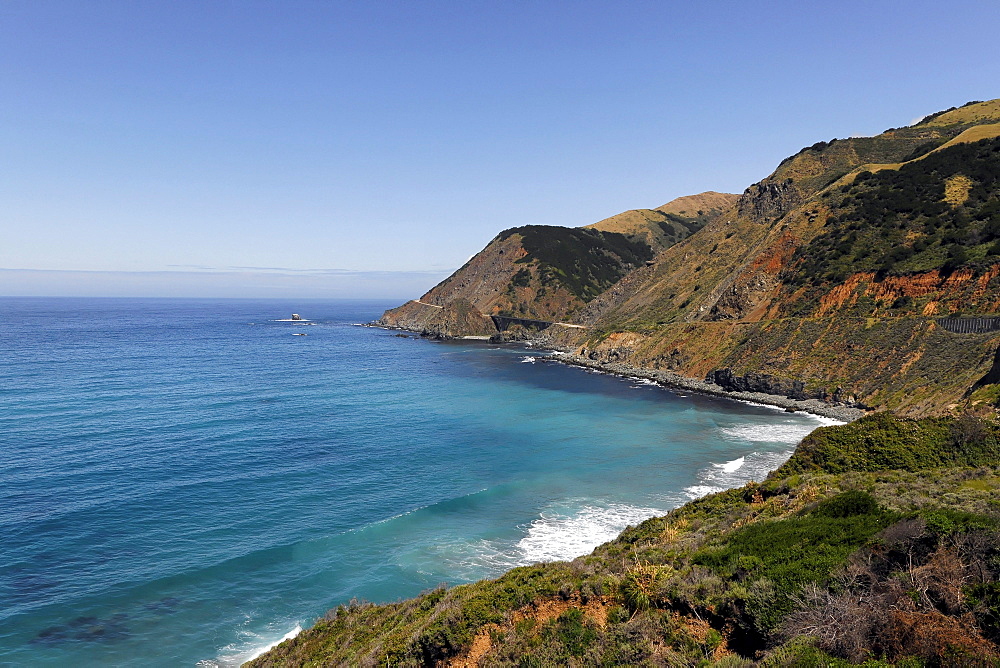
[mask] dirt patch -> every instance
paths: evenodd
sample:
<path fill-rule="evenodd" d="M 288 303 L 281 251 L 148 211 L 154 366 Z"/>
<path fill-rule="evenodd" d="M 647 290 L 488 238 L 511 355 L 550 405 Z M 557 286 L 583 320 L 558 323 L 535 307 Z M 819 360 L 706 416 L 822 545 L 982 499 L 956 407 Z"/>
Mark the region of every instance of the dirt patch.
<path fill-rule="evenodd" d="M 502 625 L 490 624 L 481 628 L 475 637 L 468 652 L 446 663 L 449 668 L 474 668 L 480 665 L 483 658 L 492 647 L 492 637 L 494 633 L 501 633 L 512 630 L 517 623 L 530 618 L 540 625 L 553 620 L 572 608 L 580 609 L 585 616 L 602 628 L 606 626 L 609 609 L 614 605 L 607 597 L 590 597 L 585 604 L 578 594 L 568 599 L 546 599 L 534 602 L 514 612 L 508 622 Z"/>

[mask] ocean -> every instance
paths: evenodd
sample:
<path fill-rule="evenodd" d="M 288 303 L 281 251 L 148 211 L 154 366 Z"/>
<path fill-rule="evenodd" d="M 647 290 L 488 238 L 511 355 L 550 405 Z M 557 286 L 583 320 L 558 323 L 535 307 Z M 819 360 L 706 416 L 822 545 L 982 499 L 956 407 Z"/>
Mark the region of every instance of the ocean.
<path fill-rule="evenodd" d="M 760 478 L 787 458 L 801 437 L 830 420 L 660 387 L 543 360 L 546 351 L 484 342 L 437 342 L 361 326 L 399 302 L 343 301 L 0 298 L 0 666 L 233 666 L 250 658 L 352 598 L 381 602 L 407 597 L 443 583 L 455 584 L 495 576 L 516 565 L 581 556 L 637 522 L 704 494 Z M 294 311 L 310 322 L 287 322 Z"/>

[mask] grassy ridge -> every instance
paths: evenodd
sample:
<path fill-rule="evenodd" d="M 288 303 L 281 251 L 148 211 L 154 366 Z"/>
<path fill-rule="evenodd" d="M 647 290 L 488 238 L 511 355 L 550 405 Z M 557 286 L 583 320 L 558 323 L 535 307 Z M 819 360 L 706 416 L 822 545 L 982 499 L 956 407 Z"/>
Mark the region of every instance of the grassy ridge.
<path fill-rule="evenodd" d="M 408 601 L 385 605 L 354 603 L 334 610 L 312 628 L 251 663 L 255 666 L 334 665 L 430 665 L 464 656 L 476 645 L 481 665 L 518 666 L 583 665 L 849 665 L 876 658 L 884 665 L 989 665 L 1000 656 L 1000 540 L 996 529 L 1000 508 L 1000 464 L 994 423 L 956 419 L 902 420 L 880 415 L 848 425 L 823 429 L 801 446 L 791 461 L 766 481 L 702 498 L 623 532 L 617 539 L 576 560 L 518 568 L 500 578 L 429 592 Z M 942 442 L 954 444 L 944 455 L 934 451 Z M 964 466 L 939 469 L 942 462 Z"/>
<path fill-rule="evenodd" d="M 804 439 L 790 459 L 771 476 L 778 477 L 811 472 L 842 473 L 853 471 L 901 470 L 912 471 L 946 467 L 990 465 L 1000 461 L 1000 432 L 996 424 L 968 414 L 959 418 L 928 418 L 917 420 L 902 418 L 884 412 L 867 416 L 848 425 L 819 428 Z"/>

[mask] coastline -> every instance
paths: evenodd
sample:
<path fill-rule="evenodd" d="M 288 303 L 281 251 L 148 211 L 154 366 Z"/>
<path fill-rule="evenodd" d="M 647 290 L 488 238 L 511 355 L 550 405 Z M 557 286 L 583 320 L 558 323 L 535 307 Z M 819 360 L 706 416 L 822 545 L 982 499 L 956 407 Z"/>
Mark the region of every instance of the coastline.
<path fill-rule="evenodd" d="M 783 396 L 758 392 L 730 391 L 716 384 L 684 376 L 670 371 L 642 368 L 619 362 L 598 362 L 580 355 L 563 351 L 553 350 L 543 360 L 587 368 L 604 373 L 626 377 L 650 380 L 666 387 L 737 400 L 779 407 L 791 412 L 800 411 L 851 423 L 869 412 L 857 408 L 829 403 L 818 399 L 798 400 Z"/>
<path fill-rule="evenodd" d="M 539 359 L 543 361 L 582 367 L 610 375 L 649 380 L 669 388 L 690 391 L 718 397 L 773 406 L 792 412 L 800 411 L 845 422 L 853 422 L 871 411 L 843 405 L 834 404 L 817 399 L 797 400 L 785 396 L 766 393 L 728 390 L 716 384 L 668 371 L 638 367 L 622 362 L 599 362 L 554 346 L 544 337 L 510 342 L 526 345 L 535 349 L 547 350 L 549 354 Z M 424 332 L 382 324 L 376 321 L 363 326 L 410 333 L 420 337 L 428 338 Z M 452 340 L 485 340 L 494 341 L 493 337 L 465 336 L 461 337 L 446 337 Z"/>
<path fill-rule="evenodd" d="M 440 342 L 457 342 L 466 341 L 516 344 L 516 347 L 541 354 L 534 358 L 538 362 L 580 367 L 598 373 L 632 379 L 641 379 L 653 382 L 665 388 L 690 392 L 743 402 L 762 404 L 794 412 L 799 411 L 848 423 L 864 416 L 867 412 L 857 408 L 836 405 L 816 399 L 796 400 L 784 396 L 757 392 L 743 392 L 727 390 L 716 384 L 680 375 L 674 372 L 637 367 L 621 362 L 599 362 L 556 346 L 550 341 L 540 338 L 502 342 L 490 337 L 471 336 L 449 337 L 431 337 L 421 332 L 404 328 L 387 326 L 376 323 L 358 323 L 358 326 L 371 327 L 397 332 L 397 336 L 409 335 L 415 338 L 424 338 Z M 304 630 L 299 626 L 281 639 L 256 652 L 244 665 L 249 665 L 269 652 L 284 641 L 295 638 Z M 612 540 L 617 540 L 634 525 L 630 524 Z M 682 508 L 694 499 L 679 503 L 678 508 Z M 592 554 L 600 545 L 582 555 Z M 504 576 L 492 576 L 487 580 L 495 580 Z M 703 494 L 713 494 L 718 490 L 710 490 Z M 557 563 L 562 560 L 534 564 Z M 663 517 L 662 513 L 650 517 Z"/>

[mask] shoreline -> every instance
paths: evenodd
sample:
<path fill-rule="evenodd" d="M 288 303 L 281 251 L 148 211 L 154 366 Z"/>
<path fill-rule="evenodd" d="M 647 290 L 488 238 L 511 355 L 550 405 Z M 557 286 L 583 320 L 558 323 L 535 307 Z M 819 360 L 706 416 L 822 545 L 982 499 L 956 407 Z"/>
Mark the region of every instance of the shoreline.
<path fill-rule="evenodd" d="M 548 351 L 547 355 L 541 357 L 542 361 L 559 363 L 586 368 L 611 375 L 649 380 L 668 388 L 690 391 L 717 397 L 778 407 L 790 412 L 800 411 L 849 423 L 871 412 L 859 408 L 834 404 L 817 399 L 796 400 L 786 396 L 757 392 L 727 390 L 717 384 L 684 376 L 675 372 L 637 367 L 621 362 L 599 362 L 554 346 L 543 338 L 504 342 L 524 345 L 532 349 Z M 376 321 L 362 325 L 393 331 L 405 331 L 422 338 L 428 338 L 421 332 L 400 327 L 384 325 Z M 494 342 L 492 337 L 468 337 L 449 337 L 443 340 L 487 340 Z"/>
<path fill-rule="evenodd" d="M 511 344 L 523 349 L 540 353 L 535 359 L 545 363 L 553 363 L 579 367 L 600 373 L 624 378 L 649 380 L 667 389 L 680 390 L 737 401 L 768 405 L 793 412 L 800 411 L 844 422 L 852 422 L 867 413 L 860 409 L 830 404 L 817 399 L 797 400 L 782 396 L 763 393 L 728 391 L 715 384 L 683 376 L 674 372 L 642 368 L 619 362 L 599 362 L 554 346 L 548 341 L 535 339 L 500 342 L 488 337 L 474 336 L 436 338 L 440 342 L 457 341 L 491 342 L 496 345 Z M 246 663 L 265 655 L 282 642 L 294 638 L 304 631 L 300 625 L 279 639 L 254 652 Z M 435 339 L 413 330 L 374 323 L 357 323 L 356 326 L 377 328 L 395 332 L 403 332 L 416 338 Z M 706 492 L 700 497 L 679 501 L 677 506 L 664 512 L 671 512 L 718 490 Z M 486 578 L 497 579 L 511 572 L 516 566 L 504 570 L 502 574 Z M 610 540 L 616 540 L 633 525 L 629 524 Z M 573 559 L 538 561 L 535 564 L 574 560 Z M 601 544 L 597 544 L 582 555 L 592 554 Z M 664 516 L 658 513 L 649 518 Z"/>
<path fill-rule="evenodd" d="M 790 412 L 800 411 L 849 423 L 867 414 L 868 411 L 853 407 L 831 404 L 818 399 L 796 400 L 785 396 L 756 392 L 729 391 L 716 384 L 684 376 L 673 372 L 637 367 L 622 362 L 598 362 L 576 354 L 552 349 L 543 359 L 547 361 L 582 367 L 611 375 L 632 378 L 649 380 L 668 388 L 684 390 L 717 397 L 778 407 Z"/>

